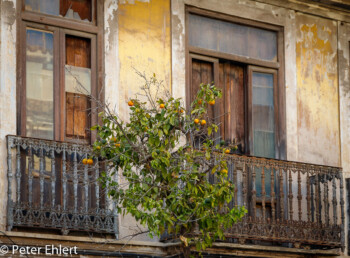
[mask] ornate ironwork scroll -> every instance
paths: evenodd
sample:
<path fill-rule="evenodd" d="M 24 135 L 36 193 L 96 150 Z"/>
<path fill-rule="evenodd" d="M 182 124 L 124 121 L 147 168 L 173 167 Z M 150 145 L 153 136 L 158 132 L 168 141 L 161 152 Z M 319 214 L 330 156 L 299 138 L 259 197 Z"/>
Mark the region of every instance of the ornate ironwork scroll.
<path fill-rule="evenodd" d="M 96 158 L 93 165 L 82 165 L 82 159 L 88 156 L 92 150 L 90 146 L 81 144 L 60 142 L 15 136 L 7 136 L 7 147 L 8 155 L 7 159 L 8 171 L 8 210 L 7 221 L 9 231 L 14 227 L 32 227 L 57 229 L 66 234 L 70 231 L 82 231 L 117 234 L 117 214 L 114 207 L 106 205 L 109 198 L 105 195 L 106 191 L 102 191 L 98 179 L 102 166 Z"/>
<path fill-rule="evenodd" d="M 248 211 L 244 219 L 236 224 L 226 232 L 226 237 L 238 241 L 255 240 L 260 241 L 292 243 L 294 246 L 311 245 L 315 247 L 324 246 L 321 248 L 338 248 L 344 246 L 344 209 L 342 173 L 341 168 L 302 163 L 236 155 L 227 155 L 228 169 L 238 166 L 251 168 L 245 170 L 241 180 L 233 183 L 242 185 L 241 192 L 235 193 L 241 196 L 247 193 L 249 202 L 246 207 Z M 261 190 L 258 196 L 257 189 Z M 236 171 L 229 171 L 230 174 Z"/>

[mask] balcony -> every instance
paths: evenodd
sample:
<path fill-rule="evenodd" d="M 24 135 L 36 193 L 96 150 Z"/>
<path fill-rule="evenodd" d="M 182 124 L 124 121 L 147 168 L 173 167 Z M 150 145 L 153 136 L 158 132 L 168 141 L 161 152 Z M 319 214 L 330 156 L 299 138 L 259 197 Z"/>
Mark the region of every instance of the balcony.
<path fill-rule="evenodd" d="M 230 205 L 242 205 L 246 207 L 248 212 L 242 221 L 236 224 L 225 233 L 228 241 L 241 243 L 267 243 L 271 245 L 279 245 L 300 248 L 335 248 L 344 247 L 344 191 L 342 173 L 341 168 L 270 159 L 233 155 L 227 155 L 227 161 L 229 169 L 229 177 L 236 186 L 234 199 Z"/>
<path fill-rule="evenodd" d="M 8 211 L 7 218 L 9 231 L 14 227 L 31 227 L 61 230 L 64 235 L 71 231 L 82 231 L 112 234 L 117 234 L 117 215 L 112 203 L 107 197 L 106 191 L 102 188 L 98 179 L 103 168 L 103 164 L 96 159 L 93 165 L 83 165 L 81 161 L 91 153 L 91 148 L 87 145 L 83 145 L 72 143 L 67 143 L 14 136 L 7 136 L 7 147 L 8 155 L 7 159 L 8 171 Z"/>
<path fill-rule="evenodd" d="M 252 244 L 309 249 L 321 249 L 344 248 L 344 226 L 345 222 L 344 213 L 344 194 L 343 177 L 341 168 L 296 162 L 237 155 L 225 155 L 228 166 L 228 176 L 235 186 L 234 197 L 230 204 L 231 207 L 238 206 L 243 206 L 247 208 L 248 212 L 241 221 L 225 232 L 225 242 L 244 244 Z M 169 240 L 175 236 L 165 234 L 162 240 Z M 211 182 L 215 182 L 215 178 L 210 178 Z"/>
<path fill-rule="evenodd" d="M 237 155 L 226 155 L 229 170 L 228 175 L 236 187 L 231 206 L 242 205 L 246 207 L 248 212 L 243 219 L 226 232 L 226 241 L 231 243 L 262 244 L 302 248 L 314 248 L 323 249 L 344 247 L 344 188 L 341 168 Z M 98 180 L 104 165 L 96 159 L 93 165 L 83 165 L 81 161 L 91 153 L 90 146 L 14 136 L 7 136 L 8 166 L 8 229 L 15 227 L 34 227 L 60 230 L 66 234 L 70 231 L 83 231 L 112 234 L 117 234 L 117 214 L 112 202 L 107 198 L 106 191 L 102 188 Z"/>

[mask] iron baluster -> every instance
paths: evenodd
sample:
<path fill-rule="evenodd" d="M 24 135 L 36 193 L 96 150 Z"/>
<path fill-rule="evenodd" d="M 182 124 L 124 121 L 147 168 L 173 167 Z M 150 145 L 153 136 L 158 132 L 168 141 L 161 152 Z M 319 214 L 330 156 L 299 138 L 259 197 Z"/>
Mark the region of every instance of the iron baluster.
<path fill-rule="evenodd" d="M 288 196 L 289 202 L 289 217 L 292 222 L 293 219 L 293 199 L 292 184 L 293 180 L 292 182 L 292 173 L 290 168 L 289 171 L 289 192 Z"/>
<path fill-rule="evenodd" d="M 20 145 L 17 145 L 16 162 L 16 172 L 17 190 L 16 196 L 17 198 L 17 203 L 21 202 L 20 201 L 21 195 L 21 154 Z"/>
<path fill-rule="evenodd" d="M 321 175 L 323 176 L 324 180 L 324 202 L 325 218 L 325 223 L 328 227 L 329 223 L 329 211 L 328 194 L 328 179 L 326 174 Z"/>
<path fill-rule="evenodd" d="M 234 164 L 232 165 L 233 169 L 233 183 L 235 187 L 234 188 L 234 205 L 238 206 L 238 177 L 237 168 L 237 164 Z M 230 162 L 233 163 L 231 159 L 230 158 Z"/>
<path fill-rule="evenodd" d="M 13 225 L 13 210 L 12 191 L 12 179 L 13 175 L 12 170 L 12 155 L 11 150 L 13 147 L 13 140 L 12 138 L 8 138 L 7 141 L 8 146 L 7 147 L 7 167 L 8 187 L 8 204 L 7 217 L 8 229 L 9 231 L 12 229 Z"/>
<path fill-rule="evenodd" d="M 280 201 L 280 210 L 281 214 L 280 214 L 282 222 L 285 218 L 284 209 L 284 193 L 283 180 L 284 182 L 283 177 L 283 172 L 281 167 L 279 170 L 279 179 L 280 187 L 279 191 Z"/>
<path fill-rule="evenodd" d="M 96 205 L 96 209 L 98 209 L 100 204 L 100 200 L 99 185 L 98 181 L 99 177 L 99 167 L 98 158 L 95 158 L 95 162 L 97 165 L 95 167 L 95 191 Z"/>
<path fill-rule="evenodd" d="M 271 189 L 270 187 L 271 191 L 271 205 L 272 219 L 273 223 L 275 220 L 275 191 L 274 187 L 275 189 L 274 182 L 275 172 L 275 168 L 273 167 L 271 167 Z"/>
<path fill-rule="evenodd" d="M 85 199 L 84 197 L 85 201 L 84 208 L 85 208 L 85 212 L 89 211 L 88 210 L 89 199 L 88 197 L 89 193 L 88 190 L 89 192 L 88 179 L 88 166 L 84 166 L 84 182 L 83 180 L 84 187 Z M 86 157 L 88 156 L 86 155 L 85 155 Z"/>
<path fill-rule="evenodd" d="M 297 197 L 298 201 L 298 213 L 299 221 L 303 220 L 302 219 L 302 206 L 301 208 L 302 202 L 301 204 L 302 200 L 301 185 L 301 176 L 300 169 L 298 169 L 298 193 Z"/>
<path fill-rule="evenodd" d="M 39 168 L 40 186 L 40 209 L 42 210 L 44 206 L 44 175 L 45 177 L 44 170 L 44 153 L 43 146 L 40 146 L 39 153 Z"/>
<path fill-rule="evenodd" d="M 51 204 L 52 210 L 54 210 L 56 202 L 55 199 L 55 193 L 56 181 L 56 177 L 55 160 L 56 160 L 55 155 L 55 150 L 53 149 L 51 149 L 51 193 L 52 197 Z"/>
<path fill-rule="evenodd" d="M 320 201 L 319 194 L 320 196 L 319 178 L 319 174 L 318 172 L 315 176 L 315 196 L 316 212 L 316 221 L 317 223 L 321 223 L 320 205 Z"/>
<path fill-rule="evenodd" d="M 262 219 L 265 220 L 266 218 L 265 197 L 266 199 L 265 182 L 265 166 L 263 166 L 265 165 L 261 166 L 261 188 L 262 204 Z"/>
<path fill-rule="evenodd" d="M 243 197 L 242 195 L 243 201 L 243 203 L 242 201 L 244 207 L 247 207 L 247 194 L 248 190 L 247 179 L 248 179 L 247 174 L 246 165 L 244 162 L 243 166 L 242 171 L 243 176 L 242 174 L 242 189 Z"/>
<path fill-rule="evenodd" d="M 256 175 L 255 166 L 253 165 L 251 165 L 252 169 L 252 210 L 253 212 L 252 216 L 255 221 L 256 215 Z"/>
<path fill-rule="evenodd" d="M 337 220 L 337 192 L 336 187 L 337 189 L 336 182 L 336 178 L 334 175 L 332 178 L 333 197 L 332 201 L 333 209 L 333 224 L 337 224 L 338 223 Z"/>
<path fill-rule="evenodd" d="M 311 192 L 310 177 L 310 173 L 308 169 L 307 172 L 307 199 L 306 197 L 307 201 L 307 221 L 310 222 L 311 222 Z"/>
<path fill-rule="evenodd" d="M 63 200 L 63 210 L 66 211 L 67 209 L 67 182 L 66 167 L 67 169 L 66 160 L 66 148 L 63 148 L 62 155 L 62 177 L 63 185 L 62 183 Z"/>
<path fill-rule="evenodd" d="M 28 197 L 29 207 L 33 206 L 32 205 L 33 189 L 32 191 L 33 183 L 33 164 L 34 160 L 32 147 L 30 145 L 28 148 Z"/>
<path fill-rule="evenodd" d="M 76 149 L 74 149 L 73 154 L 73 180 L 74 198 L 74 213 L 77 213 L 78 211 L 78 175 L 77 158 L 77 153 Z"/>
<path fill-rule="evenodd" d="M 344 251 L 345 243 L 345 222 L 344 205 L 344 192 L 343 177 L 342 173 L 339 174 L 340 188 L 340 199 L 341 217 L 341 241 L 342 251 Z"/>

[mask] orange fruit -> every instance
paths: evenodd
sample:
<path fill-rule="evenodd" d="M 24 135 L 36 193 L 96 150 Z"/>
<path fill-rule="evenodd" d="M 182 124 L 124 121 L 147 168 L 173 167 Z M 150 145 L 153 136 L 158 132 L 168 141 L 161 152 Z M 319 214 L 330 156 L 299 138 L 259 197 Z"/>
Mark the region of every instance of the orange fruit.
<path fill-rule="evenodd" d="M 120 143 L 116 143 L 115 145 L 116 147 L 120 147 Z"/>
<path fill-rule="evenodd" d="M 99 146 L 97 146 L 96 149 L 99 150 L 102 148 Z"/>
<path fill-rule="evenodd" d="M 227 154 L 231 153 L 230 152 L 230 150 L 229 149 L 225 149 L 224 153 L 225 152 Z"/>
<path fill-rule="evenodd" d="M 113 136 L 111 139 L 112 142 L 115 142 L 116 140 L 115 136 L 114 138 Z"/>
<path fill-rule="evenodd" d="M 222 169 L 221 172 L 227 174 L 228 172 L 228 170 L 226 169 Z"/>
<path fill-rule="evenodd" d="M 201 120 L 201 124 L 203 127 L 206 123 L 206 120 Z"/>
<path fill-rule="evenodd" d="M 215 100 L 212 100 L 208 102 L 210 106 L 211 105 L 215 105 Z"/>
<path fill-rule="evenodd" d="M 83 164 L 87 164 L 87 159 L 85 157 L 82 161 Z"/>
<path fill-rule="evenodd" d="M 202 103 L 202 99 L 199 99 L 198 102 L 199 105 L 203 104 Z"/>
<path fill-rule="evenodd" d="M 88 159 L 87 162 L 88 165 L 92 165 L 93 164 L 93 160 L 92 159 Z"/>
<path fill-rule="evenodd" d="M 198 124 L 199 123 L 199 119 L 194 119 L 194 123 Z"/>
<path fill-rule="evenodd" d="M 159 108 L 160 107 L 162 109 L 166 106 L 164 104 L 160 104 Z"/>
<path fill-rule="evenodd" d="M 131 99 L 128 103 L 128 106 L 132 107 L 133 105 L 134 107 L 134 104 L 132 100 Z"/>

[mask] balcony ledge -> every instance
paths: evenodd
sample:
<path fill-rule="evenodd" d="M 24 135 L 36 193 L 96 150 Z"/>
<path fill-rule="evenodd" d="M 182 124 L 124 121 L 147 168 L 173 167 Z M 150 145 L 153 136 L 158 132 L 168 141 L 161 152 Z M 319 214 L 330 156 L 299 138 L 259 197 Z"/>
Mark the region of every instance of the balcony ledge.
<path fill-rule="evenodd" d="M 0 241 L 2 244 L 11 245 L 15 243 L 20 246 L 31 246 L 60 245 L 70 247 L 77 246 L 78 258 L 80 255 L 95 256 L 106 256 L 129 255 L 133 254 L 138 255 L 142 255 L 156 257 L 178 257 L 175 255 L 180 254 L 180 243 L 167 243 L 144 241 L 138 241 L 116 240 L 99 238 L 68 236 L 59 236 L 51 234 L 29 233 L 8 231 L 0 236 Z M 218 242 L 204 252 L 205 257 L 212 255 L 221 255 L 259 257 L 284 256 L 293 257 L 306 257 L 313 255 L 318 257 L 341 256 L 341 249 L 319 250 L 311 250 L 292 248 L 268 246 L 227 243 Z"/>

